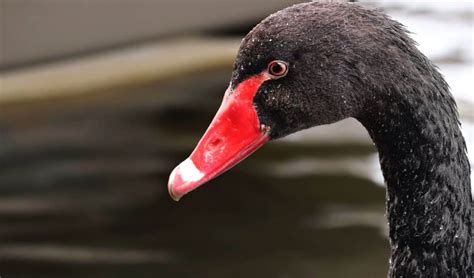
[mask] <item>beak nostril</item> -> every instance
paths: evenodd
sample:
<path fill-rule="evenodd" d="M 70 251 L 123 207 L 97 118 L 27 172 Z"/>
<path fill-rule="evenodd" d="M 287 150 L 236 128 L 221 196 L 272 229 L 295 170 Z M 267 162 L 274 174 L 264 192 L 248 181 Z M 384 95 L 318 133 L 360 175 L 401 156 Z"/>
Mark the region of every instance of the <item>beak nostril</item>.
<path fill-rule="evenodd" d="M 211 147 L 215 147 L 221 143 L 223 141 L 219 138 L 216 138 L 212 140 L 209 144 Z"/>

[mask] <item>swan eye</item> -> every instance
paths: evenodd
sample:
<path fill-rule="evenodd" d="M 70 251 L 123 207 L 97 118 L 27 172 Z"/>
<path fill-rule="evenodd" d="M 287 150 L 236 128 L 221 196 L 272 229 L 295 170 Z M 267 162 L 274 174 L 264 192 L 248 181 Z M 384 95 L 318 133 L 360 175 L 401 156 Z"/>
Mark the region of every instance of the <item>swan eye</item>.
<path fill-rule="evenodd" d="M 267 71 L 269 74 L 273 79 L 277 79 L 285 76 L 288 72 L 288 64 L 285 62 L 280 60 L 277 60 L 270 62 L 268 65 Z"/>

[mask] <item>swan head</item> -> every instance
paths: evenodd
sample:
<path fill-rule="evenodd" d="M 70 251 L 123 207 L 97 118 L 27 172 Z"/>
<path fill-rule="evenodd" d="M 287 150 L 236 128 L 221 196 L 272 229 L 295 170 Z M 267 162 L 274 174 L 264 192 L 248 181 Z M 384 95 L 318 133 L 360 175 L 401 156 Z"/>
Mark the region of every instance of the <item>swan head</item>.
<path fill-rule="evenodd" d="M 249 155 L 269 140 L 282 137 L 306 128 L 335 122 L 350 117 L 357 117 L 369 106 L 383 97 L 380 93 L 388 86 L 393 86 L 405 70 L 410 70 L 412 65 L 404 62 L 405 48 L 412 46 L 401 25 L 379 13 L 347 3 L 319 3 L 313 2 L 293 6 L 271 15 L 254 27 L 242 41 L 234 65 L 231 79 L 218 112 L 192 154 L 172 172 L 168 186 L 172 198 L 177 200 L 187 193 L 227 170 Z"/>

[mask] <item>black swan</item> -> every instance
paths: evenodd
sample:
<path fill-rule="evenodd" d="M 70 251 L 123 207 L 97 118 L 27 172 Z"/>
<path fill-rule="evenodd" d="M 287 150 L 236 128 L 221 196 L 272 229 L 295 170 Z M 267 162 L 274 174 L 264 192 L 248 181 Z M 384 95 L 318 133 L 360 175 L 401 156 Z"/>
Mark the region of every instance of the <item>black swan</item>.
<path fill-rule="evenodd" d="M 350 117 L 357 119 L 367 129 L 379 152 L 380 161 L 387 186 L 387 211 L 391 249 L 389 277 L 472 277 L 472 200 L 470 186 L 470 168 L 466 153 L 466 145 L 460 130 L 456 104 L 443 77 L 432 63 L 418 50 L 402 25 L 380 12 L 349 3 L 322 3 L 312 2 L 295 5 L 271 15 L 256 26 L 242 41 L 234 66 L 232 77 L 220 108 L 210 126 L 191 155 L 171 173 L 168 187 L 171 197 L 175 200 L 232 167 L 266 142 L 306 128 L 335 122 Z"/>

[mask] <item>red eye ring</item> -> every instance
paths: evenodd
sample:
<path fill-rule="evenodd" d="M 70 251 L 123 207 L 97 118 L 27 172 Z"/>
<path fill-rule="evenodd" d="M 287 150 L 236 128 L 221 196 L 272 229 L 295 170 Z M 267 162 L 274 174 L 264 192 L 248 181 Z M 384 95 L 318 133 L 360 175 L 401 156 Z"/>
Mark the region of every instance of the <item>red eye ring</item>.
<path fill-rule="evenodd" d="M 268 64 L 267 71 L 270 76 L 274 79 L 277 79 L 286 76 L 286 75 L 288 72 L 288 65 L 286 62 L 279 60 L 274 60 Z"/>

